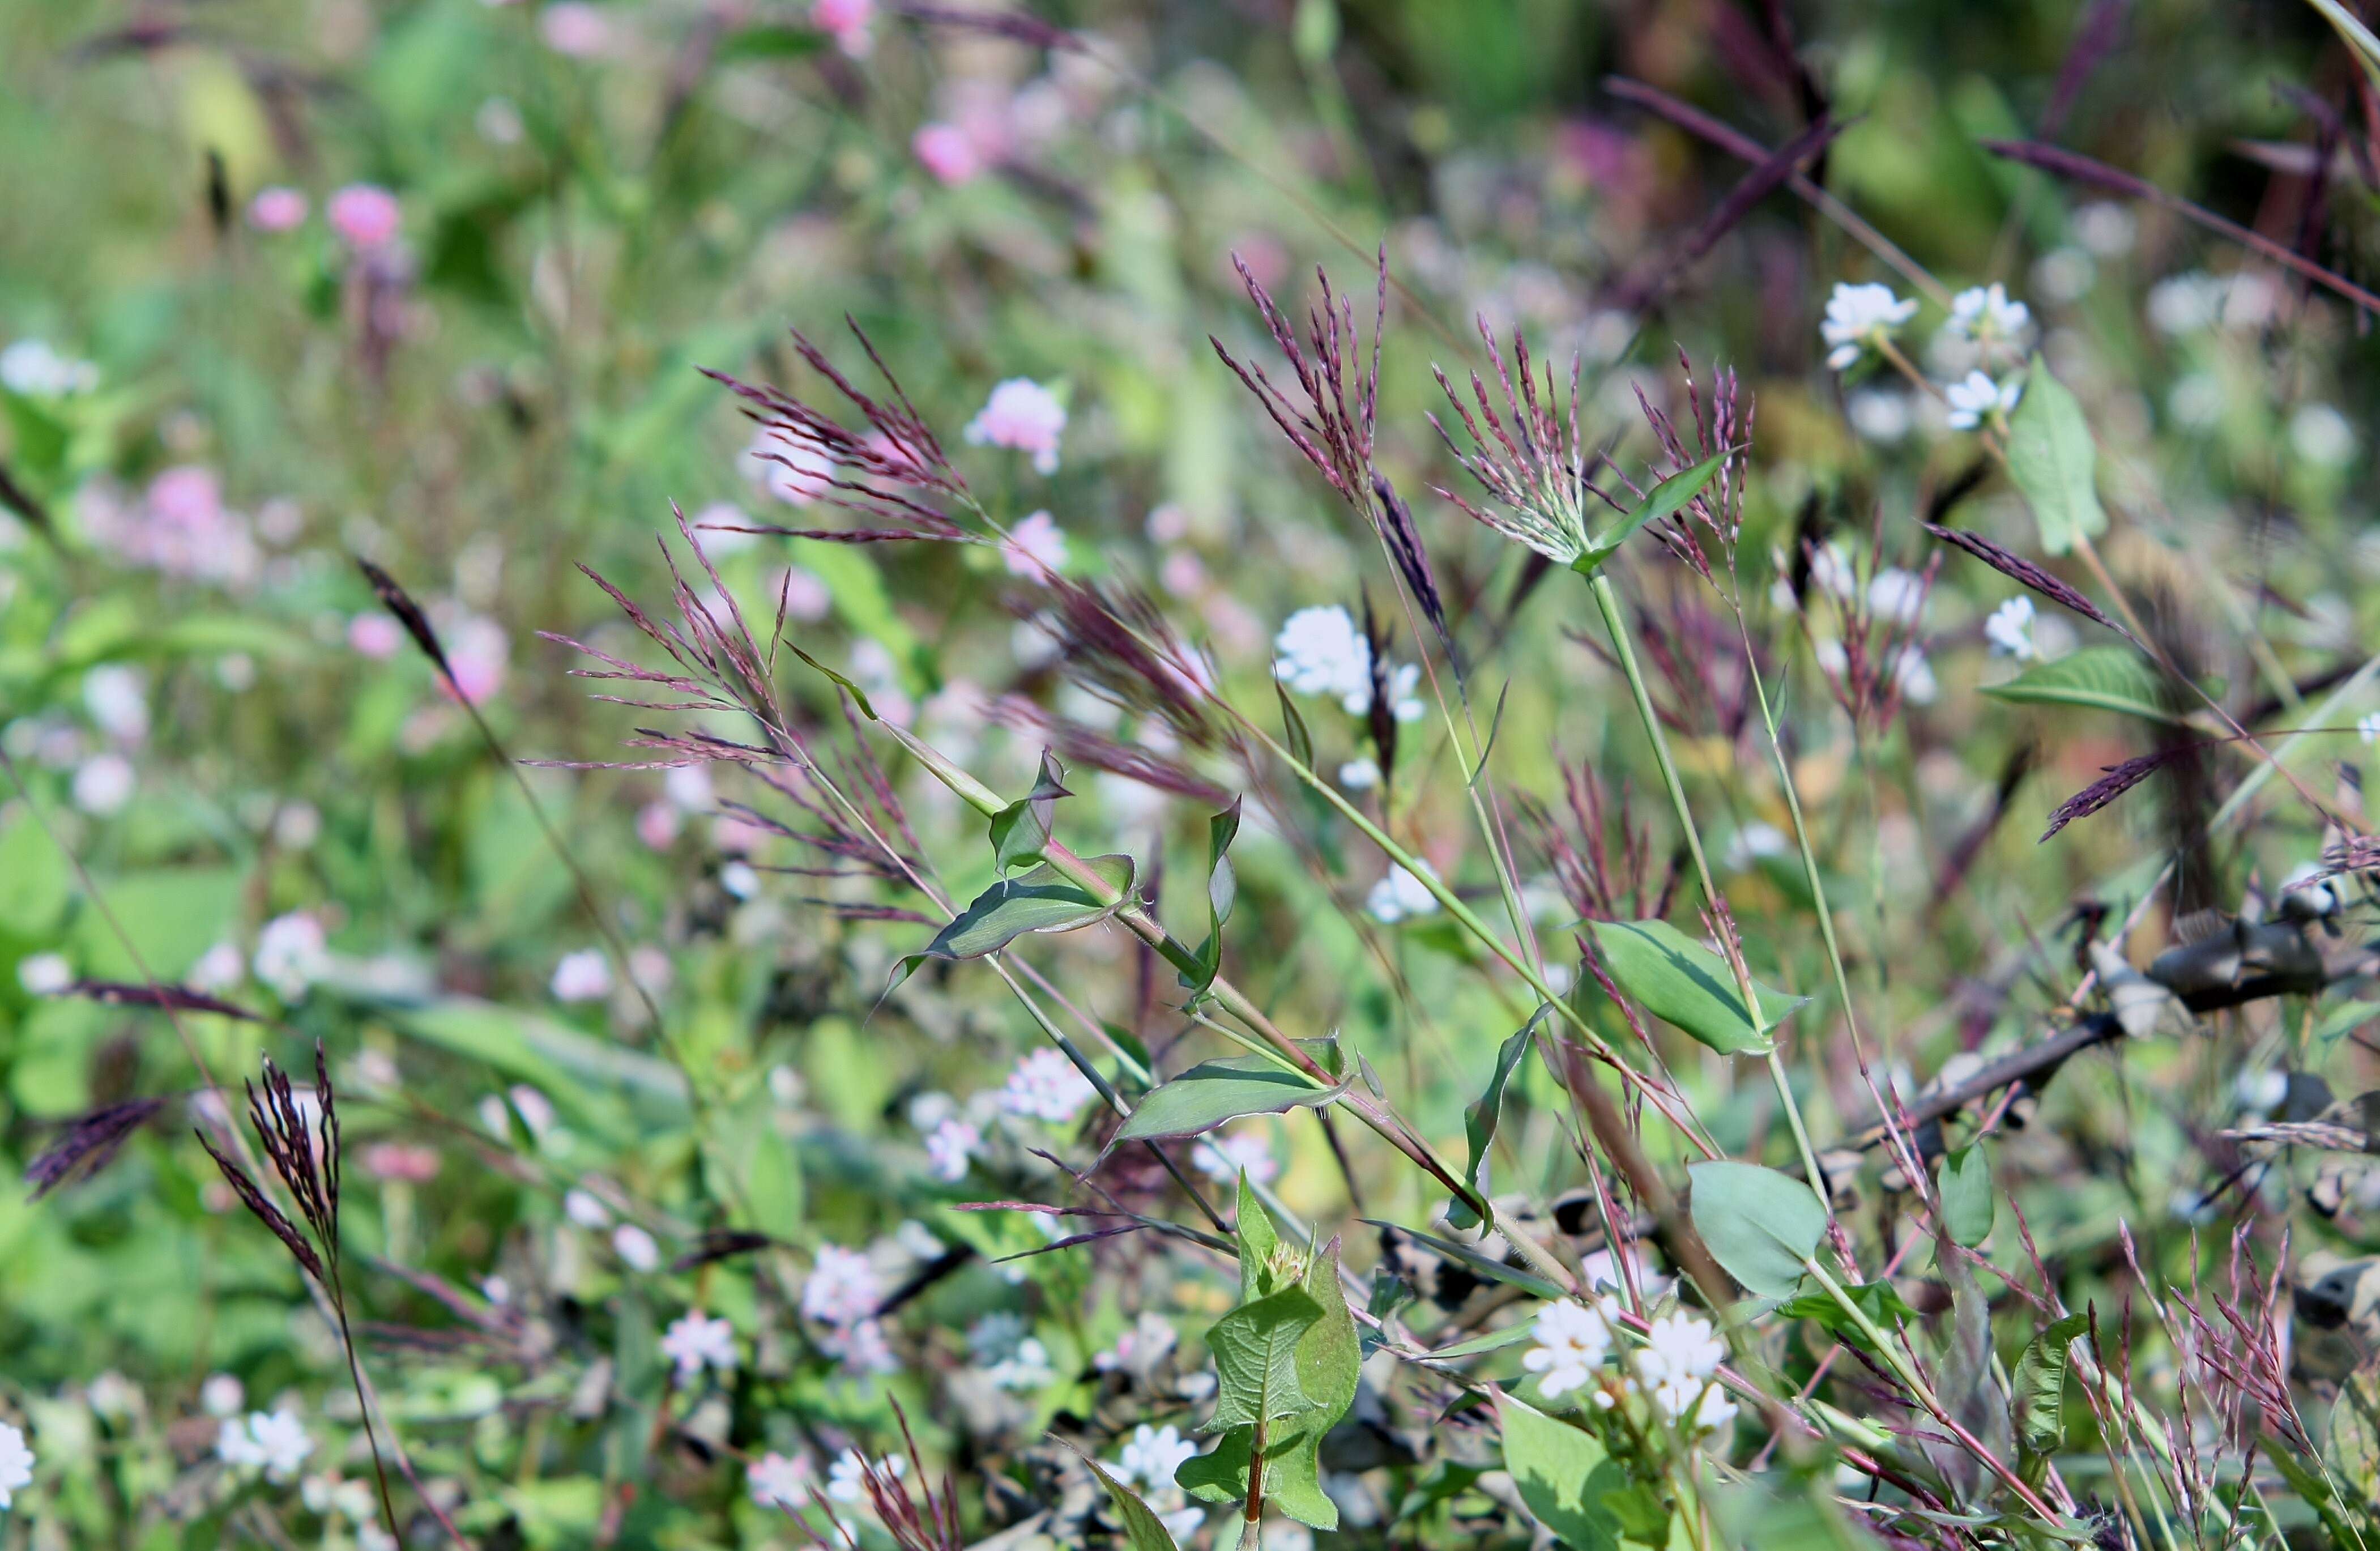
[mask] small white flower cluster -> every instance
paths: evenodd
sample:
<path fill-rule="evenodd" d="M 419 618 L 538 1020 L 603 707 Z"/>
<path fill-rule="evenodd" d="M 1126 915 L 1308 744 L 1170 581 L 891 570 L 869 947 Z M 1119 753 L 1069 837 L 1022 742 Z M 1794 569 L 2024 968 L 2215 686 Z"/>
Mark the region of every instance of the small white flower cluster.
<path fill-rule="evenodd" d="M 1045 1046 L 1027 1054 L 1010 1073 L 1000 1095 L 1001 1108 L 1009 1114 L 1061 1125 L 1070 1123 L 1085 1104 L 1096 1097 L 1097 1091 L 1063 1053 Z"/>
<path fill-rule="evenodd" d="M 1018 1392 L 1034 1393 L 1055 1380 L 1056 1375 L 1044 1343 L 1029 1333 L 1024 1320 L 1013 1312 L 996 1311 L 978 1319 L 966 1333 L 972 1359 L 995 1388 Z"/>
<path fill-rule="evenodd" d="M 1997 283 L 1960 292 L 1953 298 L 1949 315 L 1936 339 L 1934 364 L 1968 369 L 1941 390 L 1949 409 L 1945 422 L 1953 430 L 1971 430 L 2003 422 L 2022 397 L 2022 382 L 2014 375 L 1998 381 L 1983 369 L 1997 356 L 2021 361 L 2032 329 L 2031 310 Z M 1821 325 L 1822 341 L 1829 347 L 1828 365 L 1838 371 L 1851 369 L 1871 353 L 1884 353 L 1900 327 L 1916 315 L 1916 300 L 1897 297 L 1888 286 L 1874 283 L 1836 285 Z M 1895 442 L 1906 430 L 1906 417 L 1890 418 L 1873 391 L 1853 406 L 1860 430 L 1876 441 Z"/>
<path fill-rule="evenodd" d="M 1404 920 L 1428 915 L 1439 908 L 1439 903 L 1419 876 L 1393 863 L 1388 872 L 1370 889 L 1365 903 L 1366 912 L 1383 924 L 1393 925 Z M 1424 861 L 1422 868 L 1434 879 L 1438 874 Z"/>
<path fill-rule="evenodd" d="M 1643 1346 L 1631 1351 L 1615 1385 L 1600 1376 L 1616 1343 L 1614 1326 L 1619 1311 L 1615 1301 L 1604 1297 L 1592 1306 L 1568 1301 L 1548 1304 L 1536 1318 L 1535 1343 L 1523 1358 L 1524 1369 L 1539 1375 L 1540 1393 L 1549 1400 L 1574 1390 L 1591 1388 L 1595 1405 L 1605 1410 L 1616 1406 L 1623 1390 L 1642 1396 L 1659 1415 L 1693 1438 L 1723 1431 L 1739 1411 L 1715 1378 L 1727 1352 L 1706 1318 L 1680 1309 L 1652 1320 Z"/>
<path fill-rule="evenodd" d="M 1138 1425 L 1122 1448 L 1119 1458 L 1104 1466 L 1109 1474 L 1127 1486 L 1135 1486 L 1146 1504 L 1155 1511 L 1177 1543 L 1184 1542 L 1204 1522 L 1204 1510 L 1188 1501 L 1174 1474 L 1181 1465 L 1198 1451 L 1172 1424 L 1157 1429 L 1146 1424 Z"/>
<path fill-rule="evenodd" d="M 707 1366 L 724 1375 L 733 1373 L 738 1363 L 733 1326 L 723 1318 L 713 1318 L 698 1309 L 689 1311 L 667 1327 L 660 1344 L 661 1351 L 674 1363 L 677 1383 L 686 1384 L 697 1379 Z"/>
<path fill-rule="evenodd" d="M 1334 697 L 1350 715 L 1368 716 L 1373 698 L 1371 644 L 1343 606 L 1329 605 L 1300 609 L 1287 618 L 1274 640 L 1275 676 L 1291 690 L 1301 695 Z M 1416 695 L 1421 671 L 1418 663 L 1393 665 L 1385 676 L 1394 720 L 1408 723 L 1419 720 L 1427 709 Z"/>
<path fill-rule="evenodd" d="M 32 1484 L 35 1457 L 20 1429 L 11 1424 L 0 1423 L 0 1511 L 12 1508 L 14 1494 Z"/>
<path fill-rule="evenodd" d="M 219 1459 L 233 1469 L 260 1471 L 277 1484 L 295 1480 L 305 1460 L 313 1452 L 315 1445 L 294 1411 L 284 1406 L 271 1412 L 253 1412 L 244 1418 L 225 1417 L 219 1425 L 216 1450 Z"/>
<path fill-rule="evenodd" d="M 891 1373 L 897 1366 L 875 1312 L 883 1296 L 882 1282 L 868 1254 L 826 1242 L 818 1248 L 811 1271 L 802 1286 L 801 1313 L 826 1327 L 820 1344 L 854 1374 Z"/>

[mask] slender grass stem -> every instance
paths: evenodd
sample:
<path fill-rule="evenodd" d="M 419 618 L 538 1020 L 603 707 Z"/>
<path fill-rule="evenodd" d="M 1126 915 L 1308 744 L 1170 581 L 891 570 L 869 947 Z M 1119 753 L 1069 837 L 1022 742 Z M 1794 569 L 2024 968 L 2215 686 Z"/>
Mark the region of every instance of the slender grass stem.
<path fill-rule="evenodd" d="M 1669 796 L 1685 839 L 1704 896 L 1716 915 L 1728 915 L 1725 901 L 1715 883 L 1693 813 L 1633 646 L 1633 634 L 1620 608 L 1617 591 L 1599 567 L 1587 577 L 1642 723 L 1655 753 Z M 1809 1180 L 1826 1203 L 1828 1194 L 1808 1131 L 1780 1056 L 1771 1044 L 1765 1060 Z M 1755 987 L 1741 951 L 1724 922 L 1716 922 L 1725 956 L 1735 977 L 1746 1017 L 1757 1033 L 1767 1031 Z"/>

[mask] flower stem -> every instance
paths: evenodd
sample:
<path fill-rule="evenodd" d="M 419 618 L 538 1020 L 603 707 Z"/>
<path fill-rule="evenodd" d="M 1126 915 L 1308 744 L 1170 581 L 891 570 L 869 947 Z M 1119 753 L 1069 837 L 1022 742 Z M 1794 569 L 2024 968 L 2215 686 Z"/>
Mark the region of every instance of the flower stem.
<path fill-rule="evenodd" d="M 1599 609 L 1641 721 L 1655 753 L 1668 794 L 1682 828 L 1705 898 L 1716 915 L 1726 914 L 1725 902 L 1713 880 L 1701 838 L 1633 644 L 1633 634 L 1620 609 L 1618 594 L 1599 567 L 1588 576 L 1590 588 Z M 1808 1132 L 1779 1053 L 1771 1043 L 1766 1060 L 1807 1175 L 1824 1204 L 1828 1197 Z M 1766 1022 L 1750 973 L 1740 948 L 1722 925 L 1719 934 L 1723 951 L 1737 982 L 1745 1014 L 1757 1034 L 1766 1032 Z"/>

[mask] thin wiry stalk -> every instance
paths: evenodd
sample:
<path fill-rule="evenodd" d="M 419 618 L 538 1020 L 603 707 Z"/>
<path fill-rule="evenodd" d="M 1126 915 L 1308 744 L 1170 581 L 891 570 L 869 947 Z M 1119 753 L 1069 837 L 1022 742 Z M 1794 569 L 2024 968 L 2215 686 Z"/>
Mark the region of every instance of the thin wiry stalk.
<path fill-rule="evenodd" d="M 1715 930 L 1735 979 L 1747 1018 L 1757 1032 L 1767 1032 L 1756 988 L 1729 919 L 1725 898 L 1716 887 L 1694 817 L 1631 642 L 1632 636 L 1608 576 L 1599 567 L 1587 580 L 1611 638 L 1641 721 L 1652 745 L 1705 897 L 1713 914 Z M 1809 1181 L 1832 1219 L 1833 1210 L 1823 1185 L 1824 1176 L 1782 1061 L 1772 1043 L 1766 1060 Z"/>

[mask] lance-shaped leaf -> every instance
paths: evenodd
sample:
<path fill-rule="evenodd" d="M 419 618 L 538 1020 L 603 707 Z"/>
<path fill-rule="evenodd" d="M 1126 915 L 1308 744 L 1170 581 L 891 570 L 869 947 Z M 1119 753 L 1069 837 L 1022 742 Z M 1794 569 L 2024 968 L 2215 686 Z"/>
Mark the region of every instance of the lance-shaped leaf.
<path fill-rule="evenodd" d="M 1800 1294 L 1780 1305 L 1776 1312 L 1786 1319 L 1815 1319 L 1840 1339 L 1864 1350 L 1873 1350 L 1867 1335 L 1830 1293 L 1821 1291 Z M 1902 1321 L 1915 1322 L 1918 1314 L 1898 1292 L 1888 1279 L 1880 1278 L 1873 1282 L 1852 1284 L 1843 1290 L 1853 1306 L 1875 1327 L 1888 1332 Z"/>
<path fill-rule="evenodd" d="M 1605 1506 L 1606 1495 L 1626 1490 L 1627 1473 L 1593 1435 L 1542 1413 L 1500 1391 L 1495 1400 L 1501 1434 L 1505 1465 L 1521 1497 L 1534 1517 L 1572 1551 L 1617 1551 L 1621 1537 L 1621 1519 Z"/>
<path fill-rule="evenodd" d="M 1019 877 L 994 883 L 941 930 L 923 952 L 923 956 L 962 961 L 994 952 L 1026 934 L 1070 931 L 1092 925 L 1112 914 L 1129 895 L 1135 866 L 1128 856 L 1113 855 L 1091 858 L 1087 865 L 1116 892 L 1114 901 L 1103 902 L 1046 863 Z"/>
<path fill-rule="evenodd" d="M 1980 1245 L 1992 1230 L 1996 1219 L 1996 1197 L 1989 1161 L 1981 1141 L 1945 1155 L 1938 1175 L 1938 1192 L 1944 1225 L 1955 1243 L 1971 1249 Z"/>
<path fill-rule="evenodd" d="M 1618 988 L 1646 1009 L 1721 1054 L 1766 1054 L 1773 1047 L 1767 1032 L 1807 1000 L 1756 987 L 1761 1015 L 1757 1024 L 1748 1016 L 1731 970 L 1721 956 L 1660 920 L 1593 923 L 1590 927 L 1597 954 Z"/>
<path fill-rule="evenodd" d="M 1591 540 L 1587 551 L 1572 563 L 1572 569 L 1591 576 L 1628 538 L 1645 526 L 1675 515 L 1697 497 L 1735 450 L 1730 447 L 1658 482 L 1635 507 L 1627 513 L 1611 528 Z"/>
<path fill-rule="evenodd" d="M 1131 1489 L 1115 1479 L 1095 1460 L 1085 1455 L 1083 1460 L 1109 1495 L 1132 1551 L 1178 1551 L 1175 1541 L 1158 1515 Z"/>
<path fill-rule="evenodd" d="M 1488 1086 L 1482 1097 L 1465 1108 L 1465 1132 L 1469 1156 L 1463 1178 L 1484 1197 L 1488 1188 L 1484 1168 L 1499 1124 L 1501 1100 L 1512 1073 L 1524 1055 L 1538 1025 L 1552 1011 L 1551 1003 L 1541 1005 L 1526 1023 L 1500 1046 Z M 1451 1202 L 1447 1215 L 1450 1224 L 1459 1230 L 1473 1228 L 1480 1220 L 1477 1214 L 1459 1197 Z"/>
<path fill-rule="evenodd" d="M 1040 859 L 1051 837 L 1051 817 L 1056 800 L 1073 794 L 1062 784 L 1064 769 L 1050 751 L 1044 749 L 1035 786 L 1028 795 L 990 817 L 989 827 L 998 866 L 1004 875 Z"/>
<path fill-rule="evenodd" d="M 1344 1094 L 1347 1085 L 1318 1086 L 1309 1078 L 1261 1057 L 1220 1058 L 1199 1064 L 1147 1095 L 1116 1134 L 1119 1142 L 1196 1135 L 1237 1118 L 1322 1106 Z"/>
<path fill-rule="evenodd" d="M 2105 645 L 2082 648 L 2050 662 L 2038 664 L 2005 684 L 1986 686 L 1984 692 L 1998 699 L 2020 703 L 2058 704 L 2114 711 L 2178 725 L 2182 720 L 2155 670 L 2130 647 Z"/>
<path fill-rule="evenodd" d="M 2095 448 L 2080 404 L 2036 354 L 2028 371 L 2023 395 L 2010 420 L 2007 452 L 2010 475 L 2034 513 L 2046 552 L 2059 556 L 2106 529 L 2107 521 L 2095 490 Z"/>
<path fill-rule="evenodd" d="M 1248 1303 L 1276 1290 L 1273 1278 L 1276 1253 L 1281 1242 L 1271 1218 L 1243 1169 L 1239 1176 L 1234 1235 L 1240 1268 L 1240 1303 Z"/>
<path fill-rule="evenodd" d="M 1779 1299 L 1792 1298 L 1803 1275 L 1804 1262 L 1814 1255 L 1828 1228 L 1827 1209 L 1806 1183 L 1762 1166 L 1723 1160 L 1691 1165 L 1690 1214 L 1694 1226 L 1721 1266 L 1754 1296 Z"/>
<path fill-rule="evenodd" d="M 1227 854 L 1241 823 L 1242 801 L 1235 796 L 1229 808 L 1209 818 L 1209 872 L 1208 889 L 1210 915 L 1209 934 L 1196 952 L 1196 971 L 1184 970 L 1179 983 L 1191 993 L 1193 1002 L 1204 995 L 1219 973 L 1222 949 L 1222 928 L 1230 918 L 1236 898 L 1236 877 Z"/>
<path fill-rule="evenodd" d="M 2061 1445 L 2064 1387 L 2071 1343 L 2088 1329 L 2088 1314 L 2080 1312 L 2068 1315 L 2038 1333 L 2024 1348 L 2011 1379 L 2010 1418 L 2017 1438 L 2028 1449 L 2037 1453 L 2054 1453 Z"/>
<path fill-rule="evenodd" d="M 1293 1286 L 1232 1310 L 1208 1329 L 1206 1340 L 1218 1366 L 1219 1392 L 1217 1410 L 1204 1430 L 1217 1431 L 1269 1421 L 1311 1408 L 1312 1402 L 1300 1383 L 1296 1360 L 1297 1341 L 1323 1316 L 1323 1307 L 1300 1286 Z"/>
<path fill-rule="evenodd" d="M 1366 1218 L 1359 1219 L 1388 1233 L 1399 1234 L 1485 1279 L 1505 1283 L 1547 1299 L 1560 1299 L 1566 1296 L 1566 1290 L 1549 1279 L 1490 1257 L 1468 1246 L 1392 1222 Z"/>

